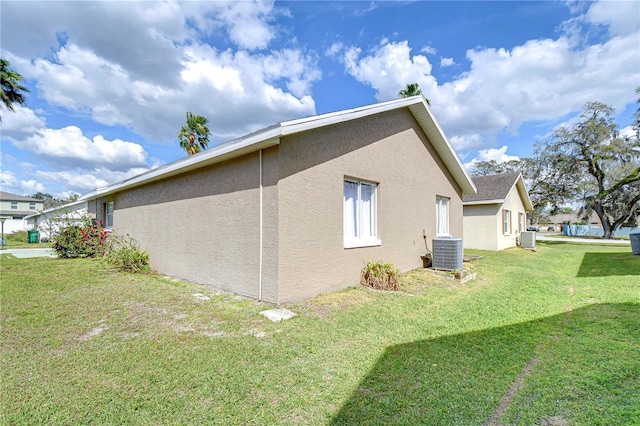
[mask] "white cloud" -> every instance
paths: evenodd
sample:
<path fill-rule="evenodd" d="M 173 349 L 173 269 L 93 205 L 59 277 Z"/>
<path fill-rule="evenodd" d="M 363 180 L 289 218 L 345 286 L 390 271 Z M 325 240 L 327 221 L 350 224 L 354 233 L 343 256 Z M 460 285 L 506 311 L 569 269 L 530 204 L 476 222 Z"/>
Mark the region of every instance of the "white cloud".
<path fill-rule="evenodd" d="M 204 45 L 194 44 L 183 49 L 181 71 L 176 74 L 178 85 L 161 85 L 148 80 L 137 80 L 122 67 L 72 43 L 58 49 L 55 60 L 39 59 L 30 63 L 25 59 L 15 59 L 27 77 L 35 78 L 42 97 L 52 105 L 60 106 L 88 115 L 97 122 L 108 125 L 121 125 L 130 128 L 151 141 L 164 143 L 175 142 L 175 134 L 183 122 L 185 110 L 209 117 L 214 140 L 222 141 L 292 117 L 311 115 L 315 112 L 315 104 L 310 95 L 312 83 L 320 79 L 316 56 L 294 49 L 273 50 L 267 54 L 253 55 L 245 51 L 218 51 Z"/>
<path fill-rule="evenodd" d="M 596 24 L 600 24 L 607 25 L 610 34 L 615 35 L 631 34 L 637 31 L 640 27 L 640 4 L 636 1 L 599 1 L 591 5 L 586 15 L 587 21 Z"/>
<path fill-rule="evenodd" d="M 620 129 L 619 134 L 621 138 L 632 138 L 636 136 L 637 135 L 636 130 L 632 127 L 634 126 L 630 125 Z"/>
<path fill-rule="evenodd" d="M 509 155 L 505 152 L 508 150 L 508 146 L 505 145 L 498 149 L 494 148 L 478 150 L 478 156 L 469 162 L 464 163 L 464 167 L 468 170 L 472 169 L 478 162 L 485 161 L 489 161 L 493 160 L 500 164 L 501 163 L 513 160 L 517 160 L 521 159 L 517 156 Z"/>
<path fill-rule="evenodd" d="M 447 67 L 452 66 L 456 64 L 453 58 L 443 58 L 445 57 L 441 58 L 440 65 L 442 67 Z"/>
<path fill-rule="evenodd" d="M 3 136 L 17 138 L 26 135 L 32 134 L 38 130 L 44 128 L 45 124 L 45 120 L 37 115 L 32 109 L 18 105 L 16 105 L 13 112 L 2 117 L 2 127 L 1 127 Z"/>
<path fill-rule="evenodd" d="M 90 171 L 37 171 L 36 176 L 43 180 L 56 183 L 64 186 L 68 188 L 80 189 L 84 192 L 90 191 L 143 173 L 149 170 L 148 168 L 136 168 L 125 171 L 115 171 L 104 168 L 97 168 Z"/>
<path fill-rule="evenodd" d="M 53 161 L 57 164 L 72 167 L 90 168 L 99 165 L 108 166 L 113 169 L 120 170 L 125 170 L 146 165 L 147 154 L 141 145 L 117 139 L 113 140 L 106 140 L 101 134 L 90 139 L 83 135 L 82 130 L 75 126 L 69 126 L 61 129 L 44 129 L 22 140 L 12 142 L 18 147 Z"/>
<path fill-rule="evenodd" d="M 269 1 L 229 2 L 142 2 L 56 3 L 55 7 L 41 3 L 14 3 L 3 5 L 3 54 L 22 75 L 36 81 L 37 95 L 49 105 L 81 118 L 78 122 L 62 123 L 58 129 L 48 129 L 36 110 L 20 109 L 3 126 L 3 134 L 17 147 L 48 163 L 52 171 L 39 166 L 32 170 L 33 175 L 50 183 L 70 185 L 72 189 L 89 189 L 148 168 L 147 152 L 138 144 L 117 139 L 109 140 L 100 135 L 88 137 L 76 124 L 87 118 L 104 125 L 127 127 L 152 143 L 176 143 L 176 133 L 184 121 L 185 112 L 190 111 L 208 118 L 212 132 L 212 143 L 228 140 L 282 120 L 315 114 L 315 103 L 311 95 L 312 84 L 321 78 L 315 53 L 296 48 L 266 49 L 278 34 L 274 18 L 288 15 L 288 10 Z M 206 44 L 234 46 L 223 51 Z M 221 42 L 211 43 L 212 38 Z"/>
<path fill-rule="evenodd" d="M 15 174 L 12 171 L 0 170 L 0 188 L 4 191 L 20 195 L 30 195 L 39 192 L 45 192 L 45 186 L 41 183 L 33 179 L 27 180 L 23 180 L 16 178 Z"/>
<path fill-rule="evenodd" d="M 141 145 L 119 139 L 109 140 L 100 135 L 89 138 L 77 126 L 69 126 L 59 129 L 47 128 L 43 119 L 37 116 L 32 110 L 26 108 L 16 109 L 16 113 L 7 118 L 7 131 L 2 135 L 18 148 L 29 153 L 33 162 L 24 162 L 5 152 L 0 156 L 2 160 L 2 187 L 9 192 L 32 194 L 36 192 L 62 193 L 70 189 L 77 192 L 85 192 L 90 189 L 95 189 L 95 184 L 112 183 L 135 175 L 157 166 L 157 160 L 151 167 L 147 162 L 147 153 Z M 19 179 L 15 175 L 27 175 L 36 179 Z M 43 170 L 46 162 L 52 170 Z M 64 190 L 59 190 L 60 185 L 64 185 Z"/>
<path fill-rule="evenodd" d="M 449 137 L 449 140 L 457 152 L 461 152 L 479 149 L 483 147 L 486 143 L 485 139 L 479 134 L 469 134 L 471 135 L 455 136 Z"/>
<path fill-rule="evenodd" d="M 431 46 L 424 46 L 421 50 L 420 48 L 420 52 L 428 54 L 434 54 L 434 56 L 437 52 L 437 50 Z"/>
<path fill-rule="evenodd" d="M 343 43 L 339 42 L 334 42 L 325 52 L 326 55 L 330 57 L 336 57 L 344 50 L 344 46 Z"/>
<path fill-rule="evenodd" d="M 220 7 L 219 13 L 221 18 L 229 33 L 230 38 L 241 48 L 246 49 L 264 49 L 275 35 L 273 28 L 267 23 L 273 11 L 274 7 L 273 1 L 257 1 L 243 1 L 239 2 L 217 3 Z"/>
<path fill-rule="evenodd" d="M 437 88 L 437 83 L 434 77 L 430 75 L 432 66 L 426 56 L 420 55 L 410 56 L 411 49 L 407 41 L 393 42 L 383 41 L 367 55 L 363 57 L 361 49 L 353 47 L 347 49 L 344 55 L 346 71 L 359 81 L 367 84 L 376 90 L 376 98 L 380 101 L 392 99 L 398 97 L 398 91 L 405 87 L 408 83 L 418 83 L 426 97 L 430 98 L 433 89 Z"/>
<path fill-rule="evenodd" d="M 409 82 L 418 82 L 425 96 L 430 100 L 432 109 L 454 145 L 461 149 L 485 148 L 492 143 L 497 132 L 506 131 L 515 135 L 523 122 L 550 122 L 566 115 L 580 111 L 586 102 L 597 100 L 621 110 L 627 103 L 635 100 L 633 90 L 638 84 L 638 64 L 640 60 L 638 21 L 636 12 L 634 22 L 626 15 L 640 7 L 637 2 L 626 2 L 623 11 L 612 11 L 611 4 L 594 3 L 586 12 L 590 19 L 581 16 L 574 18 L 576 22 L 610 23 L 612 37 L 602 42 L 589 45 L 577 42 L 574 34 L 563 33 L 556 39 L 531 40 L 511 49 L 497 48 L 478 48 L 467 51 L 470 69 L 449 82 L 439 84 L 431 74 L 431 65 L 424 55 L 411 55 L 411 48 L 407 41 L 391 42 L 384 40 L 373 50 L 366 52 L 357 47 L 346 48 L 343 55 L 346 71 L 360 82 L 374 88 L 378 101 L 397 97 L 397 91 Z M 449 65 L 450 61 L 442 59 L 441 65 Z M 579 26 L 580 31 L 590 30 Z"/>

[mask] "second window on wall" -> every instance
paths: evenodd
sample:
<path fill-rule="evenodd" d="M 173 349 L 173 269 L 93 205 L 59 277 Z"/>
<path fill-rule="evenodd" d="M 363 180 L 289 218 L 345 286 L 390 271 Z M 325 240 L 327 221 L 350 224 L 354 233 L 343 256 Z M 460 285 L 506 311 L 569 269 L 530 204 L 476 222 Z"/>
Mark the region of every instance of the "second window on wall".
<path fill-rule="evenodd" d="M 380 241 L 377 235 L 377 183 L 362 181 L 356 179 L 346 178 L 344 181 L 343 201 L 344 217 L 344 243 L 345 247 L 353 247 L 373 245 L 379 245 Z"/>
<path fill-rule="evenodd" d="M 503 231 L 504 235 L 511 234 L 511 211 L 506 209 L 503 209 Z"/>
<path fill-rule="evenodd" d="M 449 236 L 449 198 L 445 197 L 437 196 L 436 199 L 436 236 Z"/>
<path fill-rule="evenodd" d="M 114 203 L 112 202 L 107 202 L 105 205 L 105 228 L 112 228 L 113 226 L 113 219 Z"/>

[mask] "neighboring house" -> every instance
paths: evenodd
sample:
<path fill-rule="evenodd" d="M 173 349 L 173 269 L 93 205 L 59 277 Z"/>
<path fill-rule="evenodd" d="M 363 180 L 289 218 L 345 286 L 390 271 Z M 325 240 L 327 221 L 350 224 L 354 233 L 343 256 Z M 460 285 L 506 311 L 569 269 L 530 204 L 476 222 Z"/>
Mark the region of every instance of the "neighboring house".
<path fill-rule="evenodd" d="M 43 210 L 43 200 L 33 198 L 14 194 L 0 190 L 0 217 L 5 218 L 4 229 L 5 234 L 26 230 L 24 218 L 29 215 Z"/>
<path fill-rule="evenodd" d="M 464 195 L 464 225 L 463 244 L 465 248 L 497 251 L 516 246 L 516 239 L 522 231 L 526 230 L 526 212 L 532 211 L 533 207 L 522 177 L 518 172 L 497 175 L 474 177 L 472 179 L 477 189 L 477 194 Z"/>
<path fill-rule="evenodd" d="M 273 303 L 291 302 L 358 284 L 361 270 L 367 260 L 391 261 L 402 271 L 422 266 L 421 256 L 438 232 L 462 236 L 462 195 L 475 193 L 475 188 L 422 96 L 390 101 L 358 108 L 283 122 L 83 196 L 91 213 L 121 234 L 130 234 L 150 255 L 151 267 L 159 272 Z"/>
<path fill-rule="evenodd" d="M 39 239 L 49 239 L 64 227 L 76 223 L 80 223 L 83 219 L 88 217 L 87 201 L 77 201 L 25 216 L 27 230 L 39 230 Z"/>

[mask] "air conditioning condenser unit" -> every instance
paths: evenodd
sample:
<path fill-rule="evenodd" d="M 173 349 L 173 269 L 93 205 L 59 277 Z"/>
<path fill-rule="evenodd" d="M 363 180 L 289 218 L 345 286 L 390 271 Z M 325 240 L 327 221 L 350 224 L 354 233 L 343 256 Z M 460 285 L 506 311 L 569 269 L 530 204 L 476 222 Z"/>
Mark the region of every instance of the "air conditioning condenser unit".
<path fill-rule="evenodd" d="M 461 238 L 453 237 L 438 237 L 432 240 L 433 246 L 433 259 L 432 266 L 434 269 L 449 270 L 455 270 L 462 269 L 463 263 L 463 246 Z"/>
<path fill-rule="evenodd" d="M 536 247 L 536 232 L 534 231 L 522 231 L 521 234 L 521 245 L 523 248 L 530 249 L 535 249 Z"/>

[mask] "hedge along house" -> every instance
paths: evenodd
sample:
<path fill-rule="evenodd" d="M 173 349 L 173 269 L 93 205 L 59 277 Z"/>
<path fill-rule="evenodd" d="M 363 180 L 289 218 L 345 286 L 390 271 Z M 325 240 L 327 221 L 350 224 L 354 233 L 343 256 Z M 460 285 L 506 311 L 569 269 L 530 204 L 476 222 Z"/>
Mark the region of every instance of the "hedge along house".
<path fill-rule="evenodd" d="M 447 225 L 451 235 L 462 236 L 462 195 L 476 192 L 475 188 L 422 96 L 390 101 L 354 109 L 283 122 L 83 196 L 96 217 L 123 234 L 131 235 L 150 253 L 151 265 L 158 272 L 274 303 L 292 302 L 357 284 L 364 261 L 377 259 L 392 262 L 403 271 L 421 266 L 426 241 L 436 236 L 437 221 Z M 436 204 L 447 203 L 446 217 L 436 217 Z"/>
<path fill-rule="evenodd" d="M 472 179 L 477 189 L 477 194 L 464 194 L 464 223 L 463 244 L 464 248 L 488 250 L 497 251 L 516 246 L 516 240 L 521 232 L 526 230 L 526 212 L 534 210 L 523 179 L 520 173 L 508 173 L 497 175 L 473 177 Z"/>

